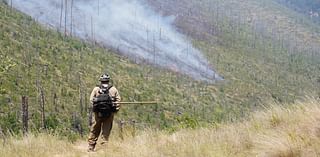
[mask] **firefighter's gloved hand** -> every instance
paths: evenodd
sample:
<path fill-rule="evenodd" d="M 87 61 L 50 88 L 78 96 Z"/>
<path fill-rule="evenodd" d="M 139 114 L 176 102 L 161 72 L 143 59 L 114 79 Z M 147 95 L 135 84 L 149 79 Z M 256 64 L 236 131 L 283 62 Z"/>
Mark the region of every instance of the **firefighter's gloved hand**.
<path fill-rule="evenodd" d="M 120 104 L 119 104 L 115 102 L 113 105 L 115 106 L 113 106 L 116 113 L 117 112 L 120 110 Z"/>
<path fill-rule="evenodd" d="M 95 97 L 92 99 L 92 102 L 97 102 L 98 99 Z"/>

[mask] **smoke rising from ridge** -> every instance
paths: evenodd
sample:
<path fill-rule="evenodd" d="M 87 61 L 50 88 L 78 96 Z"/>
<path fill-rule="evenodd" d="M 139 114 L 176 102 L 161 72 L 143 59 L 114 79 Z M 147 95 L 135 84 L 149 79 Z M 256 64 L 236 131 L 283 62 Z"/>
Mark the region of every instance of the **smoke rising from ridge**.
<path fill-rule="evenodd" d="M 173 25 L 174 17 L 162 17 L 138 0 L 68 0 L 66 4 L 64 0 L 12 0 L 15 8 L 31 16 L 39 22 L 52 26 L 68 33 L 79 37 L 83 39 L 92 40 L 102 44 L 119 50 L 122 54 L 144 60 L 150 63 L 186 74 L 196 79 L 210 82 L 222 79 L 210 66 L 205 58 L 202 56 L 200 51 L 193 47 L 191 42 L 186 39 L 186 37 L 176 31 Z"/>

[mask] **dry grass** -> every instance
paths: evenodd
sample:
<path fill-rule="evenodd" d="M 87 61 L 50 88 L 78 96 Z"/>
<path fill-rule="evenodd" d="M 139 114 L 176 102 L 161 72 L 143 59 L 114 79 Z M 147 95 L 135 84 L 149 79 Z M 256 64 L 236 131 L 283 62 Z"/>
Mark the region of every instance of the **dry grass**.
<path fill-rule="evenodd" d="M 23 156 L 23 157 L 52 156 L 56 157 L 73 156 L 90 156 L 94 157 L 105 156 L 119 157 L 121 156 L 144 157 L 168 157 L 166 156 L 199 157 L 215 156 L 224 157 L 232 156 L 241 157 L 253 156 L 264 157 L 297 157 L 320 156 L 320 102 L 315 100 L 309 100 L 308 102 L 295 104 L 288 107 L 283 107 L 280 105 L 274 105 L 268 108 L 264 111 L 254 113 L 250 119 L 244 122 L 231 124 L 221 124 L 217 126 L 209 128 L 201 128 L 194 130 L 183 130 L 170 134 L 164 132 L 147 130 L 139 133 L 133 137 L 128 133 L 123 142 L 118 137 L 115 128 L 111 141 L 107 146 L 103 147 L 99 145 L 95 153 L 86 153 L 86 143 L 83 141 L 72 144 L 61 140 L 51 135 L 28 136 L 22 139 L 18 139 L 13 137 L 9 138 L 4 146 L 0 148 L 0 154 L 4 154 L 8 157 Z"/>

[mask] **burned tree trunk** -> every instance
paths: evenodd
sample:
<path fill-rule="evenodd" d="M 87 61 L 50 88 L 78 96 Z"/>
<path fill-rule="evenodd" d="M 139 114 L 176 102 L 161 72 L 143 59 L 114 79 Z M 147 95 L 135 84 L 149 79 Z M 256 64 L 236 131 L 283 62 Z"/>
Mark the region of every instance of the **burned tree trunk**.
<path fill-rule="evenodd" d="M 92 15 L 91 18 L 91 31 L 92 43 L 95 44 L 94 30 L 93 19 Z"/>
<path fill-rule="evenodd" d="M 44 93 L 42 88 L 40 88 L 40 103 L 41 117 L 41 128 L 44 129 L 46 128 L 45 123 L 45 98 Z"/>
<path fill-rule="evenodd" d="M 28 132 L 28 97 L 24 96 L 22 96 L 22 106 L 21 110 L 22 114 L 22 122 L 23 134 L 29 133 Z"/>
<path fill-rule="evenodd" d="M 60 31 L 62 30 L 61 27 L 62 27 L 62 23 L 63 11 L 63 0 L 61 0 L 61 8 L 60 17 L 60 21 L 59 25 Z"/>
<path fill-rule="evenodd" d="M 70 21 L 71 19 L 70 23 L 71 21 L 70 28 L 70 36 L 72 36 L 73 30 L 73 0 L 71 0 L 71 4 L 70 9 L 71 7 L 70 11 L 71 9 L 71 18 Z"/>
<path fill-rule="evenodd" d="M 10 0 L 10 11 L 12 12 L 13 7 L 13 3 L 12 0 Z"/>
<path fill-rule="evenodd" d="M 64 20 L 65 24 L 65 28 L 64 32 L 65 38 L 67 35 L 67 16 L 68 12 L 66 11 L 68 11 L 67 6 L 68 5 L 67 0 L 65 0 L 65 22 Z"/>
<path fill-rule="evenodd" d="M 53 98 L 53 103 L 56 114 L 58 111 L 58 105 L 57 100 L 58 98 L 56 93 L 54 93 Z"/>
<path fill-rule="evenodd" d="M 82 86 L 81 77 L 81 73 L 79 72 L 78 78 L 79 84 L 78 82 L 79 90 L 79 101 L 80 113 L 82 116 L 83 112 L 83 98 L 82 94 L 83 96 L 82 91 Z"/>

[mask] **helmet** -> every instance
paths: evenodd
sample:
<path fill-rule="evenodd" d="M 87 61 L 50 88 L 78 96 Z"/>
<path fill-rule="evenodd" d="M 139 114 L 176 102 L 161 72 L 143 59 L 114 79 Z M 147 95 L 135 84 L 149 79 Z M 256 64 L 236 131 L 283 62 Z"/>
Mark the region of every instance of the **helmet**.
<path fill-rule="evenodd" d="M 110 80 L 110 76 L 108 74 L 104 74 L 100 76 L 99 81 L 104 82 L 108 82 Z"/>

